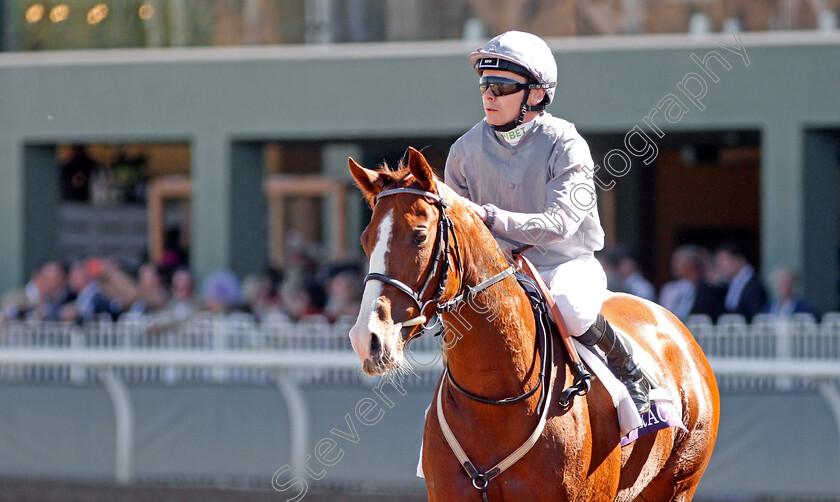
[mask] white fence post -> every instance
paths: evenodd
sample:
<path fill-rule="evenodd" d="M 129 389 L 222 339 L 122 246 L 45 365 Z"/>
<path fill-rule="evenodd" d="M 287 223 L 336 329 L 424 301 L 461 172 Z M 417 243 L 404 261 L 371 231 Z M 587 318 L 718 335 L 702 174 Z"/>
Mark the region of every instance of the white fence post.
<path fill-rule="evenodd" d="M 779 316 L 774 318 L 776 330 L 776 359 L 788 359 L 793 356 L 792 343 L 792 324 L 788 318 Z M 777 390 L 788 391 L 793 388 L 793 378 L 789 376 L 780 376 L 776 378 L 776 386 Z"/>
<path fill-rule="evenodd" d="M 128 391 L 124 383 L 109 370 L 103 370 L 100 374 L 101 380 L 112 402 L 116 420 L 116 464 L 115 468 L 116 474 L 116 481 L 120 484 L 124 485 L 129 483 L 131 479 L 133 444 L 133 409 Z"/>
<path fill-rule="evenodd" d="M 292 477 L 304 477 L 304 461 L 306 449 L 309 441 L 309 418 L 308 407 L 302 392 L 290 379 L 282 375 L 277 375 L 276 384 L 283 396 L 289 411 Z"/>

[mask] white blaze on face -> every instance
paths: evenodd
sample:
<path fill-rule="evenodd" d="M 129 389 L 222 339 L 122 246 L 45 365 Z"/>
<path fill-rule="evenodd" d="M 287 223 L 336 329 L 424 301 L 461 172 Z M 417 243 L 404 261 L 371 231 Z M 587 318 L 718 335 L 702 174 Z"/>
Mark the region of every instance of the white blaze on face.
<path fill-rule="evenodd" d="M 377 313 L 377 306 L 381 301 L 383 286 L 383 282 L 376 280 L 366 282 L 360 310 L 356 323 L 350 331 L 350 339 L 355 352 L 363 362 L 370 357 L 371 338 L 374 331 L 383 337 L 393 329 L 392 325 L 387 324 L 379 319 Z M 376 243 L 370 256 L 369 273 L 379 273 L 387 275 L 386 270 L 386 256 L 391 242 L 393 222 L 393 210 L 389 210 L 380 222 Z M 383 347 L 386 341 L 382 340 Z"/>

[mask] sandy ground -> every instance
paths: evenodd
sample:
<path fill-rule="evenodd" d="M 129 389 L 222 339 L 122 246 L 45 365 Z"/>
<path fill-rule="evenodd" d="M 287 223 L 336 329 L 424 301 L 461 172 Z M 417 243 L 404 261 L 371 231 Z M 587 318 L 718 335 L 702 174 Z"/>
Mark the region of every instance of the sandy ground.
<path fill-rule="evenodd" d="M 222 489 L 187 487 L 150 487 L 142 486 L 122 487 L 106 484 L 4 479 L 0 479 L 0 502 L 270 502 L 278 502 L 283 500 L 283 495 L 270 489 Z M 425 494 L 383 493 L 372 494 L 362 493 L 330 492 L 311 490 L 304 498 L 304 502 L 426 502 Z"/>

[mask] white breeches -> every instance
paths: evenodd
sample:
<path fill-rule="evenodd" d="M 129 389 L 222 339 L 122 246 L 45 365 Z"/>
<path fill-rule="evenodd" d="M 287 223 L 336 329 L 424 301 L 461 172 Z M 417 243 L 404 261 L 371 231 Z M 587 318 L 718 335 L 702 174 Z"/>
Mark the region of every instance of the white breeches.
<path fill-rule="evenodd" d="M 594 323 L 601 308 L 607 292 L 607 282 L 606 275 L 600 262 L 594 256 L 586 256 L 564 263 L 553 269 L 539 271 L 548 286 L 563 317 L 571 335 L 576 337 L 581 335 Z"/>

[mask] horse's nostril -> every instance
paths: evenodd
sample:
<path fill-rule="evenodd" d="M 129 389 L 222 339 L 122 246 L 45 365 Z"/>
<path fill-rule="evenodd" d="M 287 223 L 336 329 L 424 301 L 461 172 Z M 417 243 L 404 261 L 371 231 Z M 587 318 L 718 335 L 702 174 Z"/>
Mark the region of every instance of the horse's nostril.
<path fill-rule="evenodd" d="M 374 333 L 371 337 L 371 342 L 370 353 L 372 357 L 379 355 L 381 348 L 381 342 L 379 336 Z"/>

